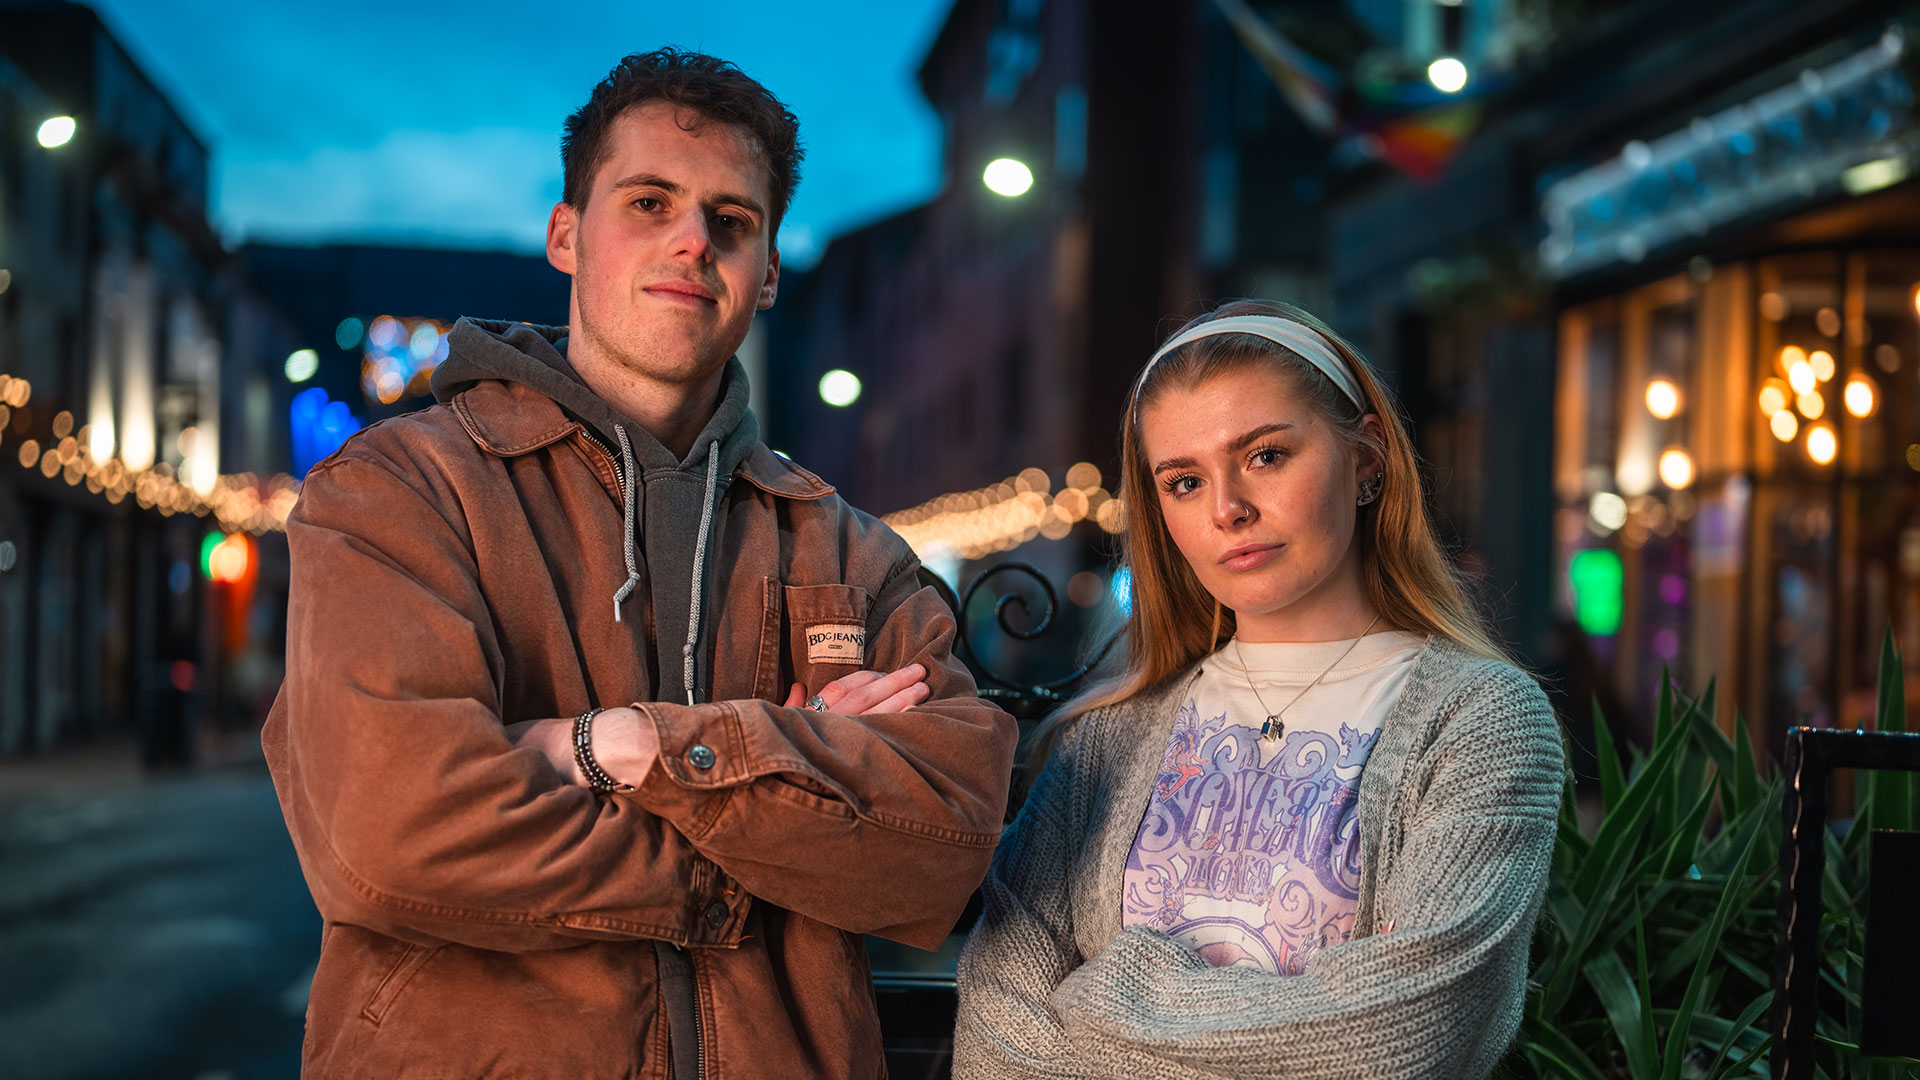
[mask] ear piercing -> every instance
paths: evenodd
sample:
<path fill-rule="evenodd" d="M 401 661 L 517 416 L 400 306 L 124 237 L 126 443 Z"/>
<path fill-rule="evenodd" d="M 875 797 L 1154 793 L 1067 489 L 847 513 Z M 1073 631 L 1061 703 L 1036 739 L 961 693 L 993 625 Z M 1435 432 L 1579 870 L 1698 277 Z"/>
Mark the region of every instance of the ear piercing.
<path fill-rule="evenodd" d="M 1357 500 L 1357 506 L 1366 506 L 1376 501 L 1381 494 L 1383 483 L 1383 472 L 1377 472 L 1372 478 L 1362 484 L 1360 494 Z"/>

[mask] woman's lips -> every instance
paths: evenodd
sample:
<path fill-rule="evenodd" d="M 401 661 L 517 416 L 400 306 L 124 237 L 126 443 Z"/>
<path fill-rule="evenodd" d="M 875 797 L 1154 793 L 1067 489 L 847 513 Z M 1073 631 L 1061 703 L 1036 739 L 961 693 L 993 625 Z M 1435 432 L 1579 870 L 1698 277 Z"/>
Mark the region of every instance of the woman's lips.
<path fill-rule="evenodd" d="M 1220 565 L 1230 572 L 1243 572 L 1257 568 L 1277 557 L 1284 545 L 1276 544 L 1262 544 L 1237 547 L 1224 554 L 1220 560 Z"/>

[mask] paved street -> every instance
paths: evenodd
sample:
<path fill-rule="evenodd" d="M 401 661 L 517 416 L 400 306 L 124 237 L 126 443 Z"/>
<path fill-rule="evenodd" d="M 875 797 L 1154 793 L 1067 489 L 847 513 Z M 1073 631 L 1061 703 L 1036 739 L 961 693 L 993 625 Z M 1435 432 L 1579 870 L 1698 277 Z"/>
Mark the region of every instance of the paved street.
<path fill-rule="evenodd" d="M 158 777 L 142 776 L 129 749 L 93 749 L 76 756 L 0 763 L 0 1054 L 0 1071 L 13 1080 L 144 1077 L 196 1080 L 271 1080 L 297 1077 L 302 1013 L 318 943 L 319 921 L 299 872 L 264 766 L 247 764 Z"/>

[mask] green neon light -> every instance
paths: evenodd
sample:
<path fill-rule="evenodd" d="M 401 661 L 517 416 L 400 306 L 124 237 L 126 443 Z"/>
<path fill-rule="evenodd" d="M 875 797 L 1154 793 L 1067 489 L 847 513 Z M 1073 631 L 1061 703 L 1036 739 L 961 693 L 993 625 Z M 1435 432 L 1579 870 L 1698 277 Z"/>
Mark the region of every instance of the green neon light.
<path fill-rule="evenodd" d="M 1611 636 L 1619 631 L 1623 616 L 1623 569 L 1620 559 L 1614 552 L 1606 550 L 1583 550 L 1572 557 L 1568 571 L 1575 598 L 1575 616 L 1583 631 L 1593 636 Z"/>
<path fill-rule="evenodd" d="M 212 580 L 211 559 L 213 551 L 226 538 L 220 531 L 209 532 L 204 538 L 200 548 L 199 559 L 199 566 L 204 578 Z"/>

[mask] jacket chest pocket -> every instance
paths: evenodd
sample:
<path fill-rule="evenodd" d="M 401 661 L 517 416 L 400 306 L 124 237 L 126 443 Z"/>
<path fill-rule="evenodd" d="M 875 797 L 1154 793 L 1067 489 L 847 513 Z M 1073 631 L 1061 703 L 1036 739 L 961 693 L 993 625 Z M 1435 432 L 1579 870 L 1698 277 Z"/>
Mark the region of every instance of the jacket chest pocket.
<path fill-rule="evenodd" d="M 870 666 L 867 619 L 871 600 L 866 590 L 854 586 L 831 584 L 782 587 L 785 611 L 787 656 L 794 680 L 804 684 L 808 695 L 817 694 L 828 682 Z"/>

